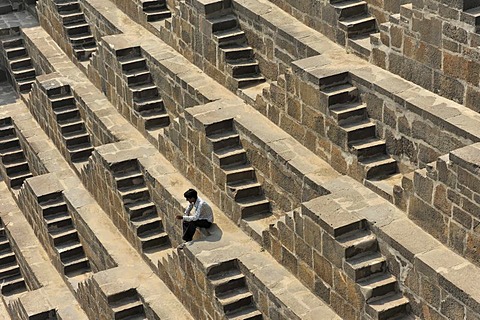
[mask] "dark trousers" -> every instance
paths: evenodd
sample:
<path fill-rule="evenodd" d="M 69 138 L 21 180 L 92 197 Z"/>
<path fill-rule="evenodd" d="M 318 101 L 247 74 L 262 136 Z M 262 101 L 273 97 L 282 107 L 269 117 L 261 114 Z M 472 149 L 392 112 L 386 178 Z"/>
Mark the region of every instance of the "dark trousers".
<path fill-rule="evenodd" d="M 185 241 L 191 241 L 195 232 L 197 227 L 206 228 L 208 228 L 213 224 L 207 220 L 197 220 L 195 221 L 183 221 L 183 235 L 182 239 Z"/>

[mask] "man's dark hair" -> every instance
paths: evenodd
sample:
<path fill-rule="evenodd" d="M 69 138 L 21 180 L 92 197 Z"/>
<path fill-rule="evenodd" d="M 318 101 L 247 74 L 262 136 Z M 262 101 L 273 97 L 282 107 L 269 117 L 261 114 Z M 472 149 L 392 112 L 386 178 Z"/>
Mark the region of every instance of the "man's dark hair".
<path fill-rule="evenodd" d="M 193 189 L 189 189 L 184 193 L 184 197 L 187 199 L 188 199 L 192 198 L 197 199 L 198 195 L 197 196 L 197 191 Z"/>

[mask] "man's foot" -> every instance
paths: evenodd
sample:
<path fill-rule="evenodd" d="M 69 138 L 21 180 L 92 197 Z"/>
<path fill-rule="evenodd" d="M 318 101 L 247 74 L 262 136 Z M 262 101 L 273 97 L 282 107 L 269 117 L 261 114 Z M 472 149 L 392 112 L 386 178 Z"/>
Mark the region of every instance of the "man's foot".
<path fill-rule="evenodd" d="M 178 250 L 182 250 L 185 246 L 187 242 L 184 242 L 179 245 L 177 247 Z"/>

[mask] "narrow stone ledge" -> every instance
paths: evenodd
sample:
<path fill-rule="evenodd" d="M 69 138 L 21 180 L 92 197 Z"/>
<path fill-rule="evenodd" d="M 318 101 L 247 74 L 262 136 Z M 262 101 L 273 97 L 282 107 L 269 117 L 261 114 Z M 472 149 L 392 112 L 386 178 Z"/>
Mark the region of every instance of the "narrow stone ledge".
<path fill-rule="evenodd" d="M 452 163 L 457 165 L 469 171 L 474 174 L 480 174 L 480 142 L 475 144 L 471 145 L 458 149 L 452 151 L 449 155 L 449 159 Z"/>

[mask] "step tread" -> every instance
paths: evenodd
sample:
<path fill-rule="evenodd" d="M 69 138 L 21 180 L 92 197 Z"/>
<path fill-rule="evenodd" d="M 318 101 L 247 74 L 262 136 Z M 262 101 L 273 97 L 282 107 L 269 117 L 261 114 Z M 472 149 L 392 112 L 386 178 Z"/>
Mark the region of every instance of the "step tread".
<path fill-rule="evenodd" d="M 370 119 L 366 119 L 364 120 L 363 120 L 351 123 L 348 123 L 340 125 L 342 128 L 349 132 L 365 128 L 374 127 L 376 126 L 374 122 L 373 123 Z"/>
<path fill-rule="evenodd" d="M 357 140 L 351 143 L 350 142 L 350 147 L 357 150 L 367 149 L 368 148 L 383 145 L 387 144 L 386 143 L 384 140 L 377 138 L 369 138 L 367 139 Z"/>
<path fill-rule="evenodd" d="M 353 257 L 346 259 L 346 263 L 347 262 L 355 269 L 366 267 L 370 265 L 378 263 L 382 263 L 386 261 L 385 257 L 383 256 L 378 252 L 368 252 L 366 253 L 357 255 Z"/>
<path fill-rule="evenodd" d="M 388 155 L 383 154 L 383 155 L 376 156 L 368 158 L 361 160 L 361 163 L 370 167 L 371 167 L 396 163 L 396 160 L 394 159 Z"/>
<path fill-rule="evenodd" d="M 380 312 L 384 310 L 387 310 L 400 305 L 408 304 L 409 300 L 400 293 L 397 293 L 393 294 L 388 294 L 368 303 L 369 306 L 378 312 Z"/>
<path fill-rule="evenodd" d="M 346 18 L 343 20 L 339 21 L 339 23 L 340 23 L 347 26 L 351 26 L 353 25 L 371 21 L 375 21 L 375 17 L 368 14 L 364 14 L 364 15 L 355 16 Z"/>

